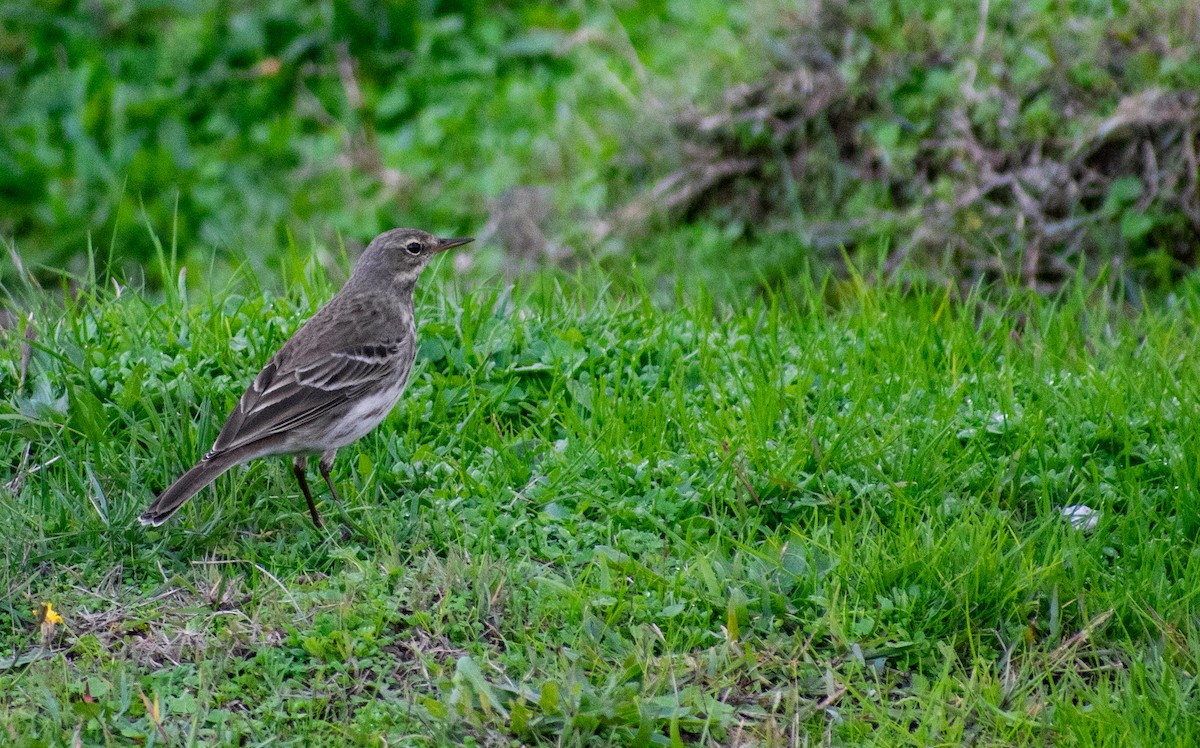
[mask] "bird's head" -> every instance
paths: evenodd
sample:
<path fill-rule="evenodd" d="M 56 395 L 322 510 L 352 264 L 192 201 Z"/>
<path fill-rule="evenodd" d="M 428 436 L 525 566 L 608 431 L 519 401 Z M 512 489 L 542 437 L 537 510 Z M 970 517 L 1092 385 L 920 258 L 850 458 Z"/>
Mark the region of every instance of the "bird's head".
<path fill-rule="evenodd" d="M 384 232 L 371 241 L 356 266 L 353 275 L 366 273 L 392 276 L 398 282 L 415 282 L 420 273 L 433 257 L 442 252 L 471 242 L 474 238 L 441 238 L 424 231 L 408 228 L 398 228 Z"/>

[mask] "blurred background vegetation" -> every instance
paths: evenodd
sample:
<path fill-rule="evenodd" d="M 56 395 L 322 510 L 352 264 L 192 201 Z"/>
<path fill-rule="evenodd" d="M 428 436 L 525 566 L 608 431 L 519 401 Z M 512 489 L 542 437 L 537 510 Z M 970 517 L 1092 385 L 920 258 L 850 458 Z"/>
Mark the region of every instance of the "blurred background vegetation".
<path fill-rule="evenodd" d="M 1067 278 L 1106 267 L 1126 291 L 1167 288 L 1196 264 L 1200 223 L 1197 158 L 1200 10 L 1193 0 L 1142 3 L 1119 0 L 658 0 L 333 2 L 188 0 L 4 0 L 0 10 L 0 233 L 9 247 L 0 261 L 0 282 L 12 289 L 20 276 L 46 281 L 61 271 L 156 286 L 164 282 L 153 235 L 161 236 L 193 278 L 221 279 L 240 266 L 269 278 L 299 248 L 332 267 L 380 230 L 402 224 L 488 239 L 472 259 L 479 274 L 541 266 L 608 267 L 619 280 L 630 258 L 663 290 L 698 280 L 725 295 L 786 285 L 806 268 L 838 268 L 846 257 L 869 261 L 894 278 L 918 273 L 961 284 L 1006 278 L 1049 292 Z"/>

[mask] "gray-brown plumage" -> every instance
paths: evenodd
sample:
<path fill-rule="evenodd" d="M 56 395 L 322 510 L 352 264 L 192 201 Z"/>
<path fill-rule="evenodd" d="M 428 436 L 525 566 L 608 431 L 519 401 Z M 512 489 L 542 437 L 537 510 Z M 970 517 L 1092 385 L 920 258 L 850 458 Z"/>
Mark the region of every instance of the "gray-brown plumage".
<path fill-rule="evenodd" d="M 415 229 L 395 229 L 379 235 L 369 244 L 343 288 L 290 338 L 253 381 L 226 422 L 209 453 L 157 497 L 140 517 L 141 524 L 159 526 L 190 498 L 230 468 L 256 458 L 271 455 L 294 455 L 293 469 L 307 502 L 314 524 L 323 524 L 307 484 L 305 471 L 310 455 L 320 455 L 319 470 L 335 499 L 340 500 L 329 473 L 338 449 L 360 438 L 380 424 L 402 395 L 415 357 L 416 345 L 413 293 L 420 273 L 436 253 L 471 242 L 470 238 L 443 239 Z"/>

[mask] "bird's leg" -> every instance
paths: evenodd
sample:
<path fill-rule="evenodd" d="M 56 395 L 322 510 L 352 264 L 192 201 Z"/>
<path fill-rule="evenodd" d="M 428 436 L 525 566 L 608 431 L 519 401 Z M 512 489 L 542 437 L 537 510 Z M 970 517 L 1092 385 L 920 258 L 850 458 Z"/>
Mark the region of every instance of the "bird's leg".
<path fill-rule="evenodd" d="M 307 456 L 298 455 L 294 458 L 293 465 L 293 471 L 297 479 L 301 489 L 306 499 L 314 525 L 318 528 L 323 528 L 323 523 L 321 517 L 317 509 L 308 485 L 306 478 L 306 468 L 308 460 Z"/>
<path fill-rule="evenodd" d="M 319 471 L 328 486 L 335 501 L 335 506 L 347 526 L 343 526 L 342 531 L 343 541 L 349 541 L 353 536 L 350 531 L 351 528 L 361 537 L 365 539 L 366 535 L 362 530 L 348 515 L 344 504 L 333 483 L 330 473 L 336 454 L 336 448 L 328 450 L 321 455 L 319 462 Z"/>
<path fill-rule="evenodd" d="M 330 475 L 330 471 L 333 465 L 337 450 L 336 448 L 325 451 L 321 456 L 319 462 L 319 471 L 329 488 L 334 498 L 339 504 L 343 503 L 341 498 L 335 487 Z"/>

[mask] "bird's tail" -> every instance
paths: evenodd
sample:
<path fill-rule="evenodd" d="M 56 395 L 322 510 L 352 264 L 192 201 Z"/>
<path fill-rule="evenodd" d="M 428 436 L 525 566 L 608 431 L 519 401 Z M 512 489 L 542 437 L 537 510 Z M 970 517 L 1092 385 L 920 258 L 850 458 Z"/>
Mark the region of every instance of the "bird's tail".
<path fill-rule="evenodd" d="M 245 461 L 245 456 L 239 449 L 206 457 L 181 476 L 155 499 L 138 518 L 142 525 L 159 526 L 172 516 L 178 509 L 198 492 L 221 475 L 239 463 Z"/>

